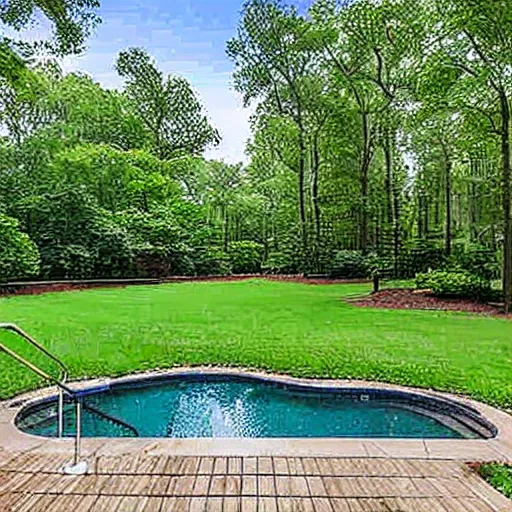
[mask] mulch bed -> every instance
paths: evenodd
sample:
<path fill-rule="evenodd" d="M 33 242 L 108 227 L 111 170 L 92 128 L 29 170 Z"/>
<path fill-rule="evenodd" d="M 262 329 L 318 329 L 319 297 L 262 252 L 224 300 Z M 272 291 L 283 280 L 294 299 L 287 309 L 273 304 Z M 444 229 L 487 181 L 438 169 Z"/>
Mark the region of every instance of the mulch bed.
<path fill-rule="evenodd" d="M 76 291 L 100 287 L 105 288 L 122 287 L 127 286 L 124 284 L 71 284 L 56 284 L 32 285 L 24 287 L 8 289 L 0 291 L 0 296 L 27 295 L 38 295 L 46 293 L 66 291 Z"/>
<path fill-rule="evenodd" d="M 17 295 L 38 295 L 47 293 L 84 290 L 94 288 L 103 288 L 124 287 L 129 285 L 144 284 L 174 283 L 183 282 L 222 282 L 241 281 L 256 278 L 262 278 L 274 281 L 282 281 L 318 285 L 355 283 L 367 283 L 369 280 L 339 280 L 323 278 L 311 278 L 295 275 L 235 275 L 233 276 L 216 276 L 184 277 L 176 276 L 162 279 L 158 282 L 152 283 L 135 282 L 131 283 L 128 281 L 122 283 L 102 282 L 97 282 L 91 283 L 86 281 L 82 282 L 56 283 L 30 283 L 25 286 L 21 285 L 13 286 L 0 286 L 0 295 L 5 297 Z"/>
<path fill-rule="evenodd" d="M 453 311 L 504 316 L 499 308 L 486 304 L 464 299 L 438 298 L 423 292 L 419 293 L 411 289 L 386 289 L 371 295 L 349 301 L 353 305 L 363 307 L 383 308 L 392 309 L 407 309 L 430 310 Z"/>

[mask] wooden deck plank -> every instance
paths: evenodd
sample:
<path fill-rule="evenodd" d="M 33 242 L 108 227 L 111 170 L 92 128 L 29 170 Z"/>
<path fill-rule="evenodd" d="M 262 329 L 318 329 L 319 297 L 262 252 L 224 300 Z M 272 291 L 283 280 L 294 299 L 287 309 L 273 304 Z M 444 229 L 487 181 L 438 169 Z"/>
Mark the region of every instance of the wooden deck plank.
<path fill-rule="evenodd" d="M 83 476 L 60 475 L 59 466 L 68 458 L 62 454 L 37 453 L 14 455 L 2 454 L 3 460 L 9 459 L 0 471 L 0 510 L 22 512 L 82 511 L 87 512 L 256 512 L 387 512 L 397 510 L 404 512 L 497 512 L 512 510 L 511 503 L 495 491 L 477 475 L 458 462 L 418 460 L 310 457 L 186 457 L 163 455 L 148 455 L 138 451 L 134 456 L 99 456 L 90 460 L 91 473 Z"/>
<path fill-rule="evenodd" d="M 311 498 L 286 498 L 279 497 L 277 500 L 278 504 L 278 508 L 279 512 L 316 512 Z"/>
<path fill-rule="evenodd" d="M 242 458 L 240 457 L 230 457 L 228 460 L 228 472 L 229 474 L 240 475 L 242 474 Z"/>

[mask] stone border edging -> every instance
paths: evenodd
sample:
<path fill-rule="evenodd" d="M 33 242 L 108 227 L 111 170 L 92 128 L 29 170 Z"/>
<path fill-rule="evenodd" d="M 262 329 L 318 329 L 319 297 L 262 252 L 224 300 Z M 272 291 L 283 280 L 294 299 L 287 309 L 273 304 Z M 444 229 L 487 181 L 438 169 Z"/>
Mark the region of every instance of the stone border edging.
<path fill-rule="evenodd" d="M 141 373 L 117 378 L 103 378 L 72 382 L 69 386 L 77 390 L 98 387 L 113 383 L 118 384 L 134 382 L 152 378 L 194 373 L 236 375 L 276 381 L 286 384 L 336 388 L 344 389 L 358 387 L 407 392 L 451 401 L 476 410 L 498 428 L 498 435 L 493 439 L 463 440 L 440 439 L 340 438 L 306 438 L 214 439 L 206 438 L 194 439 L 150 438 L 83 438 L 82 443 L 84 453 L 107 454 L 129 453 L 133 450 L 143 447 L 145 451 L 155 454 L 241 456 L 261 455 L 316 456 L 440 459 L 451 459 L 478 462 L 491 461 L 512 462 L 512 416 L 495 408 L 468 398 L 434 391 L 375 382 L 355 380 L 304 379 L 243 369 L 201 366 L 203 367 L 185 367 Z M 71 452 L 73 448 L 73 439 L 46 438 L 23 433 L 15 425 L 15 418 L 24 407 L 55 395 L 57 391 L 53 386 L 20 395 L 0 404 L 0 449 L 11 450 L 34 450 L 54 453 Z"/>

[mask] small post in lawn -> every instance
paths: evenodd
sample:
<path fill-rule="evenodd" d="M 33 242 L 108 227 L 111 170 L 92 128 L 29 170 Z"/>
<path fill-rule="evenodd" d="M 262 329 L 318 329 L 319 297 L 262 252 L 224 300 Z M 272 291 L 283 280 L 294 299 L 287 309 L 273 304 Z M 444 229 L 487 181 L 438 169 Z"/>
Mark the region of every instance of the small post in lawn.
<path fill-rule="evenodd" d="M 379 291 L 379 286 L 380 276 L 378 271 L 373 273 L 373 292 L 371 292 L 375 294 Z"/>

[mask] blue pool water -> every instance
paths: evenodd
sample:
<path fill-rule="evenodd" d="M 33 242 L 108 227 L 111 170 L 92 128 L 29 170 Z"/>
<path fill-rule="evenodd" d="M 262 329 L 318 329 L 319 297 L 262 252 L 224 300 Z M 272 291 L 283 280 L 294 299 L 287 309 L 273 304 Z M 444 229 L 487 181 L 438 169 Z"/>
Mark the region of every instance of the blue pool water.
<path fill-rule="evenodd" d="M 422 413 L 420 407 L 403 398 L 365 394 L 364 389 L 360 392 L 335 392 L 293 387 L 266 381 L 203 376 L 195 378 L 183 378 L 151 382 L 145 385 L 121 387 L 84 396 L 83 402 L 133 426 L 141 437 L 166 437 L 179 438 L 212 437 L 260 438 L 265 437 L 307 437 L 452 438 L 474 437 L 463 430 L 449 427 L 437 420 Z M 56 436 L 56 405 L 53 401 L 25 410 L 17 422 L 20 429 L 35 435 Z M 115 437 L 137 435 L 124 426 L 86 410 L 83 411 L 82 432 L 85 437 Z M 65 435 L 72 435 L 74 427 L 74 406 L 67 403 L 65 418 Z"/>

